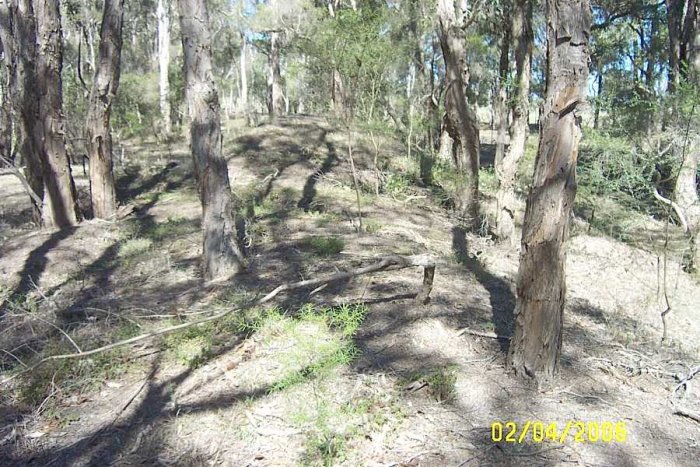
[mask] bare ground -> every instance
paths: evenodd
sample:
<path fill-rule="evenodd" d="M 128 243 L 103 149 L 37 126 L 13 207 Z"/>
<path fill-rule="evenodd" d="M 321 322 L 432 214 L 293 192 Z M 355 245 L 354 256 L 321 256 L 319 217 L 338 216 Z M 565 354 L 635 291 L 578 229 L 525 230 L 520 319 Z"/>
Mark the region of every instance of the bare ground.
<path fill-rule="evenodd" d="M 270 325 L 218 339 L 200 365 L 182 365 L 155 340 L 118 355 L 126 370 L 92 375 L 95 383 L 78 391 L 46 381 L 47 396 L 39 407 L 26 404 L 18 394 L 25 379 L 3 389 L 0 411 L 0 465 L 369 465 L 612 465 L 619 466 L 696 465 L 700 454 L 699 423 L 673 413 L 675 404 L 698 412 L 700 385 L 696 378 L 674 393 L 678 381 L 698 366 L 700 286 L 680 269 L 678 253 L 661 255 L 593 234 L 578 220 L 570 243 L 567 268 L 568 299 L 560 377 L 535 387 L 511 376 L 503 367 L 508 341 L 457 332 L 464 328 L 506 337 L 512 333 L 518 251 L 464 231 L 457 221 L 435 203 L 429 191 L 413 188 L 400 196 L 363 194 L 365 225 L 375 225 L 371 234 L 356 235 L 354 193 L 350 188 L 345 136 L 318 118 L 291 118 L 250 130 L 231 127 L 226 136 L 232 183 L 237 193 L 254 193 L 255 205 L 248 206 L 250 269 L 234 286 L 203 287 L 199 274 L 199 209 L 187 150 L 182 142 L 166 147 L 144 144 L 125 145 L 128 164 L 119 169 L 121 202 L 135 204 L 135 213 L 120 223 L 87 222 L 74 229 L 58 232 L 33 232 L 26 223 L 28 205 L 19 185 L 10 175 L 0 175 L 0 238 L 1 329 L 2 369 L 14 371 L 35 352 L 51 353 L 53 340 L 61 343 L 54 351 L 72 351 L 56 325 L 90 348 L 107 341 L 108 331 L 121 323 L 148 329 L 166 326 L 157 316 L 203 313 L 242 302 L 283 282 L 307 278 L 370 262 L 375 255 L 431 252 L 439 260 L 431 304 L 419 307 L 412 299 L 422 278 L 418 269 L 384 273 L 330 286 L 311 296 L 308 290 L 277 300 L 296 336 Z M 306 336 L 335 338 L 302 321 L 294 322 L 294 312 L 308 302 L 317 304 L 366 303 L 370 311 L 353 339 L 360 353 L 352 362 L 279 390 L 287 355 Z M 492 421 L 556 421 L 562 428 L 568 420 L 626 422 L 628 437 L 623 443 L 529 442 L 521 444 L 490 441 Z M 345 238 L 343 252 L 326 256 L 313 254 L 305 240 L 312 236 Z M 355 147 L 364 179 L 372 181 L 373 145 L 358 138 Z M 662 346 L 660 312 L 666 308 L 662 285 L 664 264 L 671 311 L 668 317 L 668 342 Z M 440 397 L 430 376 L 438 372 L 455 376 L 449 397 Z M 399 160 L 399 150 L 386 143 L 379 160 Z M 650 221 L 646 229 L 660 231 L 663 227 Z"/>

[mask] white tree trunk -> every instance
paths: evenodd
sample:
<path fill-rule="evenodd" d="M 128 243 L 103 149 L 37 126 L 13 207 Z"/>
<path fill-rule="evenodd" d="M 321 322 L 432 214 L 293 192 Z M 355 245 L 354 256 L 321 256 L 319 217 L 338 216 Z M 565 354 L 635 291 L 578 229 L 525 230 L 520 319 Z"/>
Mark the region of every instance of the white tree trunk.
<path fill-rule="evenodd" d="M 168 0 L 158 0 L 157 13 L 158 23 L 157 32 L 157 36 L 159 64 L 159 85 L 160 107 L 161 117 L 163 121 L 165 134 L 171 134 L 171 114 L 169 81 L 168 72 L 170 60 L 170 53 L 169 49 L 170 43 L 170 21 Z"/>

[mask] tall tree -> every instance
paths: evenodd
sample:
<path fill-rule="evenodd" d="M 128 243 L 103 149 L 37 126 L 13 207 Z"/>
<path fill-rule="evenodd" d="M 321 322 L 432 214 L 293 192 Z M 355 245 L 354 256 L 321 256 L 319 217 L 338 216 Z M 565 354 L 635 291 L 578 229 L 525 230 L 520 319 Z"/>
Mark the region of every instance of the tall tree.
<path fill-rule="evenodd" d="M 90 163 L 90 179 L 91 199 L 94 217 L 108 219 L 116 214 L 116 194 L 113 171 L 112 137 L 110 127 L 111 107 L 119 86 L 122 43 L 122 30 L 124 7 L 124 0 L 105 0 L 100 35 L 99 55 L 90 96 L 86 130 Z"/>
<path fill-rule="evenodd" d="M 517 302 L 515 312 L 515 332 L 510 345 L 507 364 L 519 374 L 533 377 L 540 372 L 550 376 L 557 370 L 562 342 L 563 315 L 566 291 L 565 277 L 566 243 L 571 212 L 576 192 L 575 170 L 581 130 L 580 106 L 585 100 L 588 76 L 591 15 L 589 0 L 547 0 L 547 72 L 546 95 L 541 111 L 539 147 L 535 165 L 534 181 L 528 197 L 522 236 L 522 246 L 517 283 Z"/>
<path fill-rule="evenodd" d="M 466 59 L 465 19 L 467 15 L 463 9 L 465 2 L 454 0 L 438 0 L 437 8 L 438 18 L 438 33 L 445 63 L 446 86 L 445 97 L 445 127 L 457 146 L 456 166 L 462 178 L 462 185 L 459 195 L 459 209 L 475 224 L 479 220 L 479 152 L 480 148 L 479 133 L 476 114 L 468 105 L 465 92 L 469 74 Z"/>
<path fill-rule="evenodd" d="M 205 0 L 178 0 L 183 51 L 184 55 L 184 69 L 187 99 L 191 117 L 191 146 L 203 212 L 202 224 L 203 232 L 203 272 L 206 280 L 217 280 L 229 278 L 242 270 L 243 264 L 243 257 L 235 241 L 235 228 L 234 209 L 226 160 L 223 156 L 219 98 L 212 71 L 211 48 L 212 48 L 209 30 L 209 18 Z"/>
<path fill-rule="evenodd" d="M 35 125 L 33 136 L 35 143 L 35 148 L 39 151 L 45 188 L 41 219 L 46 227 L 65 227 L 78 224 L 78 210 L 74 183 L 66 150 L 63 109 L 62 73 L 63 61 L 63 40 L 59 2 L 34 0 L 34 12 L 36 16 L 37 51 L 35 59 L 38 100 L 38 114 L 31 118 L 38 118 L 39 125 Z"/>
<path fill-rule="evenodd" d="M 510 127 L 510 144 L 500 160 L 497 156 L 495 167 L 499 183 L 497 195 L 497 236 L 503 240 L 514 241 L 515 183 L 518 165 L 524 154 L 529 128 L 528 122 L 529 114 L 529 96 L 531 72 L 531 62 L 533 37 L 532 28 L 532 0 L 516 0 L 511 15 L 510 30 L 513 43 L 515 66 L 514 88 L 511 98 L 512 123 Z"/>
<path fill-rule="evenodd" d="M 171 122 L 170 89 L 169 78 L 168 74 L 170 61 L 170 4 L 169 0 L 158 0 L 157 11 L 156 13 L 158 21 L 157 36 L 158 52 L 159 74 L 159 100 L 161 117 L 166 135 L 171 134 Z"/>

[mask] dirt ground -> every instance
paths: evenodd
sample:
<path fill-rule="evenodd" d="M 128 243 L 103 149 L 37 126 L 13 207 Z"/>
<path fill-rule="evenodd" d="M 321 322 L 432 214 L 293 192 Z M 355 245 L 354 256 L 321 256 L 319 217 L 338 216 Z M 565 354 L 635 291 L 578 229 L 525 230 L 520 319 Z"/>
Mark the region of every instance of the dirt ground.
<path fill-rule="evenodd" d="M 497 465 L 692 466 L 700 459 L 700 424 L 674 412 L 677 408 L 700 412 L 700 377 L 678 384 L 700 364 L 700 285 L 680 268 L 680 252 L 648 252 L 589 230 L 583 220 L 577 218 L 568 247 L 567 272 L 568 295 L 560 376 L 535 386 L 507 373 L 504 363 L 513 321 L 518 250 L 464 230 L 429 190 L 412 187 L 401 193 L 363 194 L 364 223 L 372 233 L 355 233 L 356 199 L 350 183 L 346 135 L 319 118 L 287 118 L 249 130 L 233 125 L 224 133 L 233 191 L 253 195 L 248 217 L 248 272 L 231 285 L 203 286 L 198 269 L 200 209 L 186 144 L 124 143 L 125 163 L 117 168 L 120 202 L 134 205 L 134 213 L 118 223 L 90 221 L 65 231 L 36 231 L 28 223 L 29 206 L 20 184 L 10 174 L 0 175 L 0 345 L 4 375 L 10 375 L 37 352 L 73 351 L 63 334 L 64 330 L 88 349 L 114 340 L 110 328 L 125 325 L 154 330 L 167 325 L 160 317 L 210 313 L 248 300 L 281 284 L 371 263 L 375 255 L 432 253 L 438 262 L 431 303 L 418 306 L 412 298 L 422 281 L 421 271 L 409 269 L 365 276 L 321 289 L 280 296 L 275 304 L 283 313 L 278 321 L 265 321 L 252 332 L 231 334 L 215 342 L 197 365 L 183 364 L 154 339 L 119 354 L 124 370 L 94 374 L 94 384 L 75 390 L 47 379 L 39 406 L 25 403 L 19 395 L 33 375 L 25 375 L 2 388 L 0 411 L 0 465 L 193 465 L 282 466 L 286 465 L 449 466 Z M 298 319 L 293 313 L 306 303 L 324 306 L 365 303 L 369 311 L 351 340 L 357 354 L 325 372 L 282 386 L 287 364 L 303 372 L 305 362 L 288 363 L 297 347 L 309 345 L 309 359 L 342 338 L 318 321 Z M 570 421 L 625 423 L 627 435 L 624 442 L 531 441 L 520 443 L 492 442 L 492 422 L 556 422 L 561 429 Z M 354 148 L 362 176 L 371 181 L 374 147 L 357 134 Z M 309 252 L 308 237 L 344 238 L 343 251 L 320 255 Z M 664 288 L 671 304 L 667 342 L 661 346 L 661 313 L 666 307 Z M 400 163 L 400 151 L 387 142 L 381 150 L 380 161 Z M 649 219 L 648 232 L 662 232 L 664 225 Z M 486 193 L 485 210 L 492 213 L 495 201 Z M 78 186 L 85 191 L 85 178 L 78 176 Z"/>

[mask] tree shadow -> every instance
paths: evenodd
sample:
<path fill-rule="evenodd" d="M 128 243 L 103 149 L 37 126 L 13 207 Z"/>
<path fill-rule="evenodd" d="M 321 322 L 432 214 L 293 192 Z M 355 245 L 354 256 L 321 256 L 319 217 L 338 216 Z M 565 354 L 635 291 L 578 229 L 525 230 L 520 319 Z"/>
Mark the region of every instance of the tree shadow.
<path fill-rule="evenodd" d="M 498 339 L 501 351 L 507 354 L 510 342 L 507 338 L 511 337 L 514 331 L 514 319 L 515 297 L 508 283 L 488 272 L 478 260 L 469 255 L 466 231 L 463 227 L 456 226 L 452 227 L 452 248 L 459 262 L 472 272 L 481 285 L 489 292 L 493 326 L 496 334 L 503 337 Z"/>
<path fill-rule="evenodd" d="M 327 147 L 327 155 L 321 166 L 309 176 L 304 186 L 302 196 L 297 205 L 300 208 L 307 212 L 311 209 L 313 201 L 317 194 L 316 185 L 321 177 L 339 163 L 334 145 L 327 140 L 328 131 L 324 129 L 319 140 Z"/>
<path fill-rule="evenodd" d="M 48 253 L 57 246 L 62 241 L 74 234 L 78 227 L 68 227 L 54 232 L 38 247 L 32 251 L 26 260 L 23 269 L 20 273 L 20 282 L 0 308 L 0 319 L 2 319 L 7 312 L 7 307 L 14 303 L 23 299 L 40 280 L 48 264 Z"/>

